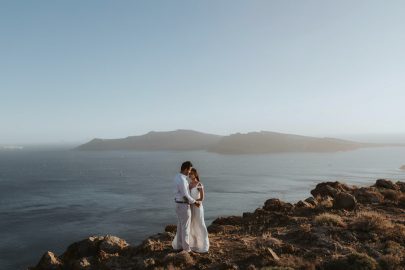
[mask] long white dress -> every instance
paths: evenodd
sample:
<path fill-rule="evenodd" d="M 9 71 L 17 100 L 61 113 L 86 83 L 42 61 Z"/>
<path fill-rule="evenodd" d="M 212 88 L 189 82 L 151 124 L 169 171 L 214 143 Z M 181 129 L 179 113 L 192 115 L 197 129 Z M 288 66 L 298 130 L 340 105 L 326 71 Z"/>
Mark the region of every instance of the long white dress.
<path fill-rule="evenodd" d="M 191 205 L 191 219 L 189 239 L 189 243 L 191 250 L 196 251 L 194 252 L 204 253 L 208 252 L 209 248 L 209 243 L 208 234 L 204 219 L 204 209 L 202 204 L 198 207 L 194 205 Z M 196 200 L 200 199 L 200 193 L 198 188 L 203 188 L 202 184 L 198 184 L 198 185 L 190 190 L 190 195 Z M 179 249 L 177 242 L 177 233 L 172 243 L 173 249 Z"/>
<path fill-rule="evenodd" d="M 209 242 L 207 229 L 205 224 L 204 215 L 204 210 L 202 202 L 201 205 L 198 207 L 194 205 L 191 205 L 191 215 L 190 236 L 189 240 L 190 242 L 190 246 L 191 250 L 202 253 L 208 252 L 209 248 Z M 200 199 L 200 193 L 198 188 L 203 188 L 202 184 L 199 183 L 198 185 L 190 190 L 190 195 L 196 200 Z"/>

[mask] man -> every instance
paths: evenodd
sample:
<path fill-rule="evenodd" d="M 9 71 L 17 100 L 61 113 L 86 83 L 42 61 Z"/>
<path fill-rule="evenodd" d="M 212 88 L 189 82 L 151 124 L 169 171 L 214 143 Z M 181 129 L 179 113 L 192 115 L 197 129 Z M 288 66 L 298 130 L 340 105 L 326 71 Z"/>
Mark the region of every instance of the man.
<path fill-rule="evenodd" d="M 190 195 L 187 178 L 192 168 L 192 163 L 189 161 L 185 161 L 181 166 L 180 172 L 176 175 L 174 180 L 175 184 L 175 192 L 176 212 L 178 221 L 177 226 L 177 233 L 175 239 L 172 244 L 174 249 L 178 250 L 182 250 L 186 252 L 190 252 L 189 240 L 191 217 L 191 213 L 190 204 L 194 204 L 199 206 L 199 202 L 196 202 Z"/>

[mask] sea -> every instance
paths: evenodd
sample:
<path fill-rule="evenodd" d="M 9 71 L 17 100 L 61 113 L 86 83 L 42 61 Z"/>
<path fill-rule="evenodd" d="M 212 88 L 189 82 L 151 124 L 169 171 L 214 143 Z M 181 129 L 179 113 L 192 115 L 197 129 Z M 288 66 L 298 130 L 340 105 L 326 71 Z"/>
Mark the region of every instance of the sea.
<path fill-rule="evenodd" d="M 405 147 L 382 147 L 380 148 L 366 148 L 353 151 L 330 153 L 289 153 L 258 155 L 223 155 L 201 151 L 187 152 L 79 151 L 69 150 L 43 150 L 27 151 L 19 149 L 0 151 L 0 269 L 23 269 L 36 265 L 42 255 L 48 250 L 60 255 L 72 243 L 94 235 L 114 235 L 124 239 L 131 245 L 136 245 L 149 236 L 163 231 L 166 224 L 176 224 L 173 197 L 173 179 L 183 161 L 190 160 L 198 170 L 206 191 L 206 198 L 204 202 L 205 219 L 208 226 L 217 216 L 240 215 L 244 212 L 253 211 L 270 198 L 279 198 L 286 201 L 293 202 L 310 197 L 310 191 L 321 181 L 341 181 L 352 185 L 363 186 L 372 185 L 376 179 L 382 178 L 405 181 L 405 172 L 399 169 L 405 162 Z"/>

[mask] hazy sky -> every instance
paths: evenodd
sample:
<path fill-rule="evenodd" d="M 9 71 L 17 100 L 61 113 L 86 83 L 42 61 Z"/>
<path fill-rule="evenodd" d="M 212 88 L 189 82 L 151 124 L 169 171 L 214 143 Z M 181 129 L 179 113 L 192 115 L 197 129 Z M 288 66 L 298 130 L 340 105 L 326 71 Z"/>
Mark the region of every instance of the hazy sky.
<path fill-rule="evenodd" d="M 0 143 L 83 142 L 94 137 L 111 138 L 142 134 L 152 130 L 190 129 L 219 134 L 265 130 L 317 136 L 329 135 L 379 133 L 405 133 L 405 1 L 288 1 L 284 0 L 276 1 L 100 1 L 17 1 L 13 0 L 0 2 Z"/>

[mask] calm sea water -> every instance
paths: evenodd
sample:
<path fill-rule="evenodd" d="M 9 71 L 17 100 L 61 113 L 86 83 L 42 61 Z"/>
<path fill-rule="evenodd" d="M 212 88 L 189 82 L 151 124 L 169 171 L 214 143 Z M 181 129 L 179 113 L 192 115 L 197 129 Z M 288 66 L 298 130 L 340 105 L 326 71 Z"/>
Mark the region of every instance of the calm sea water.
<path fill-rule="evenodd" d="M 251 211 L 263 204 L 266 199 L 274 197 L 293 202 L 310 196 L 310 190 L 319 182 L 330 180 L 338 180 L 357 185 L 369 185 L 379 178 L 390 178 L 396 180 L 405 180 L 405 172 L 397 169 L 405 163 L 405 148 L 371 148 L 347 152 L 317 154 L 313 153 L 229 156 L 203 152 L 128 152 L 124 151 L 98 152 L 52 151 L 14 151 L 0 152 L 0 269 L 24 269 L 28 266 L 36 264 L 44 252 L 51 250 L 59 254 L 65 250 L 69 244 L 92 235 L 112 234 L 125 239 L 134 246 L 149 235 L 163 231 L 165 224 L 176 223 L 172 194 L 172 186 L 173 178 L 183 160 L 191 160 L 200 172 L 201 179 L 206 188 L 205 212 L 207 225 L 219 215 L 240 214 L 245 211 Z"/>

